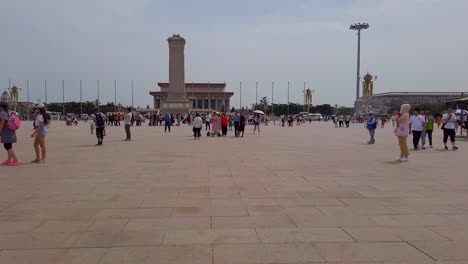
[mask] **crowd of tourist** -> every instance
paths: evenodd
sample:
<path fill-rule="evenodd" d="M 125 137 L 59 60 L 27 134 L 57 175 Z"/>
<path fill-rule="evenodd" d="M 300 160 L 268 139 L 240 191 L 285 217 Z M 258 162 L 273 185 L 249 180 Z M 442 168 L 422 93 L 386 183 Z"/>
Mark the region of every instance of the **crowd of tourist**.
<path fill-rule="evenodd" d="M 427 111 L 425 112 L 420 109 L 413 109 L 412 115 L 409 114 L 411 107 L 409 104 L 403 104 L 400 109 L 395 111 L 392 118 L 395 122 L 392 121 L 393 126 L 395 126 L 395 135 L 397 136 L 400 149 L 400 157 L 396 160 L 403 162 L 408 161 L 409 153 L 407 139 L 411 134 L 412 138 L 412 145 L 414 151 L 422 150 L 426 149 L 426 139 L 428 140 L 429 148 L 433 148 L 433 137 L 434 125 L 437 124 L 443 131 L 443 142 L 445 151 L 450 149 L 446 146 L 450 137 L 451 147 L 452 150 L 457 150 L 458 148 L 455 143 L 456 128 L 464 121 L 458 119 L 454 113 L 452 108 L 448 108 L 447 112 L 442 115 L 438 121 L 431 112 Z M 369 144 L 375 144 L 375 133 L 377 126 L 377 116 L 370 110 L 366 125 L 370 136 Z"/>
<path fill-rule="evenodd" d="M 444 131 L 442 140 L 445 150 L 449 150 L 448 142 L 450 138 L 451 150 L 457 150 L 455 135 L 457 127 L 464 122 L 458 119 L 452 108 L 442 115 L 435 116 L 430 112 L 414 108 L 410 117 L 411 105 L 403 104 L 400 109 L 394 112 L 391 118 L 385 116 L 379 117 L 370 111 L 365 120 L 366 125 L 370 138 L 367 144 L 375 144 L 376 131 L 380 124 L 380 128 L 384 128 L 389 119 L 395 128 L 394 132 L 397 137 L 400 150 L 400 156 L 397 160 L 403 162 L 408 161 L 409 154 L 407 138 L 412 135 L 412 145 L 414 151 L 426 149 L 426 141 L 429 148 L 433 148 L 433 132 L 436 125 Z M 164 132 L 171 132 L 171 128 L 185 124 L 192 129 L 194 139 L 199 141 L 202 136 L 202 131 L 204 126 L 207 137 L 226 137 L 230 131 L 234 130 L 234 137 L 244 137 L 246 124 L 253 125 L 253 133 L 260 133 L 262 124 L 268 125 L 268 118 L 264 115 L 259 113 L 247 114 L 236 112 L 232 114 L 215 112 L 206 114 L 192 113 L 185 115 L 167 113 L 163 114 L 157 113 L 151 113 L 145 116 L 149 119 L 148 126 L 164 126 Z M 89 125 L 91 134 L 96 134 L 97 146 L 102 146 L 106 132 L 106 126 L 120 126 L 123 121 L 125 135 L 124 141 L 132 141 L 131 127 L 135 124 L 140 127 L 146 121 L 145 117 L 139 113 L 133 113 L 133 108 L 128 108 L 122 113 L 103 113 L 98 110 L 88 118 L 84 119 Z M 12 145 L 17 143 L 16 131 L 20 126 L 20 119 L 9 109 L 10 99 L 8 92 L 3 92 L 0 98 L 0 134 L 1 142 L 7 152 L 7 159 L 1 164 L 13 166 L 18 164 L 19 160 Z M 45 162 L 47 153 L 46 140 L 47 132 L 52 119 L 46 110 L 45 105 L 40 103 L 36 105 L 31 118 L 34 122 L 31 138 L 34 138 L 33 146 L 36 158 L 31 163 L 38 163 Z M 307 121 L 312 122 L 303 115 L 282 115 L 273 117 L 273 126 L 277 120 L 279 125 L 284 127 L 301 126 Z M 332 120 L 336 127 L 350 127 L 351 122 L 360 122 L 348 114 L 323 118 L 324 121 Z M 78 121 L 74 116 L 73 123 Z"/>

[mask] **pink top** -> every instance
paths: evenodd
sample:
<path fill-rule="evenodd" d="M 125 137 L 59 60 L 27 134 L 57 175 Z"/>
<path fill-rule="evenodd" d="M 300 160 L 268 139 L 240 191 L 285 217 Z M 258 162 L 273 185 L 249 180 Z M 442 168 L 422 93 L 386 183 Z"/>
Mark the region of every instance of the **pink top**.
<path fill-rule="evenodd" d="M 409 133 L 409 114 L 407 113 L 403 113 L 399 119 L 397 120 L 398 126 L 395 132 L 396 136 L 401 137 L 408 137 Z"/>

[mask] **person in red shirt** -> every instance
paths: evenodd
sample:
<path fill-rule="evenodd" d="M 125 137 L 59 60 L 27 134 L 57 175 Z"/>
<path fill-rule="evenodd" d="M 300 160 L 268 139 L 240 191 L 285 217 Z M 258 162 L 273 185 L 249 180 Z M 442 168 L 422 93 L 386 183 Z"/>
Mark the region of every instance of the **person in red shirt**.
<path fill-rule="evenodd" d="M 228 123 L 229 123 L 228 118 L 226 114 L 223 114 L 221 118 L 222 135 L 222 136 L 226 136 L 227 135 Z"/>

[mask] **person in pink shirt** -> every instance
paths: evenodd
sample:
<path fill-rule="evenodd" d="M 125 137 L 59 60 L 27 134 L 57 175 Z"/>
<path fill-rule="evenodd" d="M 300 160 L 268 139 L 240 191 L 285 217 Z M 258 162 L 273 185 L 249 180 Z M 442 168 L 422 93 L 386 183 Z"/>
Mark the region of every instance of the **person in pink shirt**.
<path fill-rule="evenodd" d="M 403 104 L 401 107 L 400 111 L 396 111 L 395 115 L 397 115 L 395 117 L 397 121 L 397 126 L 395 130 L 395 134 L 398 138 L 400 149 L 400 158 L 397 160 L 403 162 L 407 162 L 409 154 L 407 142 L 407 138 L 409 134 L 409 113 L 411 106 L 408 104 Z"/>

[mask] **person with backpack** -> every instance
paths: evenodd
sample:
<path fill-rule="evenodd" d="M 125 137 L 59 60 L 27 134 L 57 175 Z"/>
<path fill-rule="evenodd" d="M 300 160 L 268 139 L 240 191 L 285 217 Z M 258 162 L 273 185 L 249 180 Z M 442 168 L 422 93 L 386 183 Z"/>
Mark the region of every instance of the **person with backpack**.
<path fill-rule="evenodd" d="M 370 139 L 368 143 L 369 144 L 375 144 L 375 131 L 377 127 L 377 122 L 376 117 L 373 112 L 374 111 L 369 111 L 369 116 L 367 122 L 366 128 L 368 129 L 370 135 Z"/>
<path fill-rule="evenodd" d="M 171 131 L 172 119 L 171 114 L 167 113 L 165 113 L 164 118 L 165 124 L 165 128 L 164 132 L 167 132 L 168 129 L 170 133 Z"/>
<path fill-rule="evenodd" d="M 31 134 L 31 138 L 34 138 L 34 142 L 33 145 L 35 150 L 36 158 L 31 162 L 34 163 L 45 162 L 46 154 L 45 138 L 47 134 L 47 130 L 48 120 L 45 108 L 45 105 L 41 103 L 36 107 L 35 112 L 36 117 L 34 121 L 35 128 L 33 133 Z"/>
<path fill-rule="evenodd" d="M 95 146 L 102 146 L 103 144 L 103 139 L 105 135 L 105 117 L 103 113 L 98 110 L 97 109 L 95 116 L 96 138 L 97 136 L 98 142 L 99 143 Z"/>
<path fill-rule="evenodd" d="M 7 152 L 7 159 L 1 165 L 13 166 L 17 165 L 20 161 L 19 161 L 13 148 L 13 144 L 17 143 L 16 130 L 19 129 L 20 122 L 18 117 L 8 110 L 10 97 L 9 93 L 4 91 L 0 98 L 0 135 L 1 143 L 3 143 L 4 147 Z"/>

